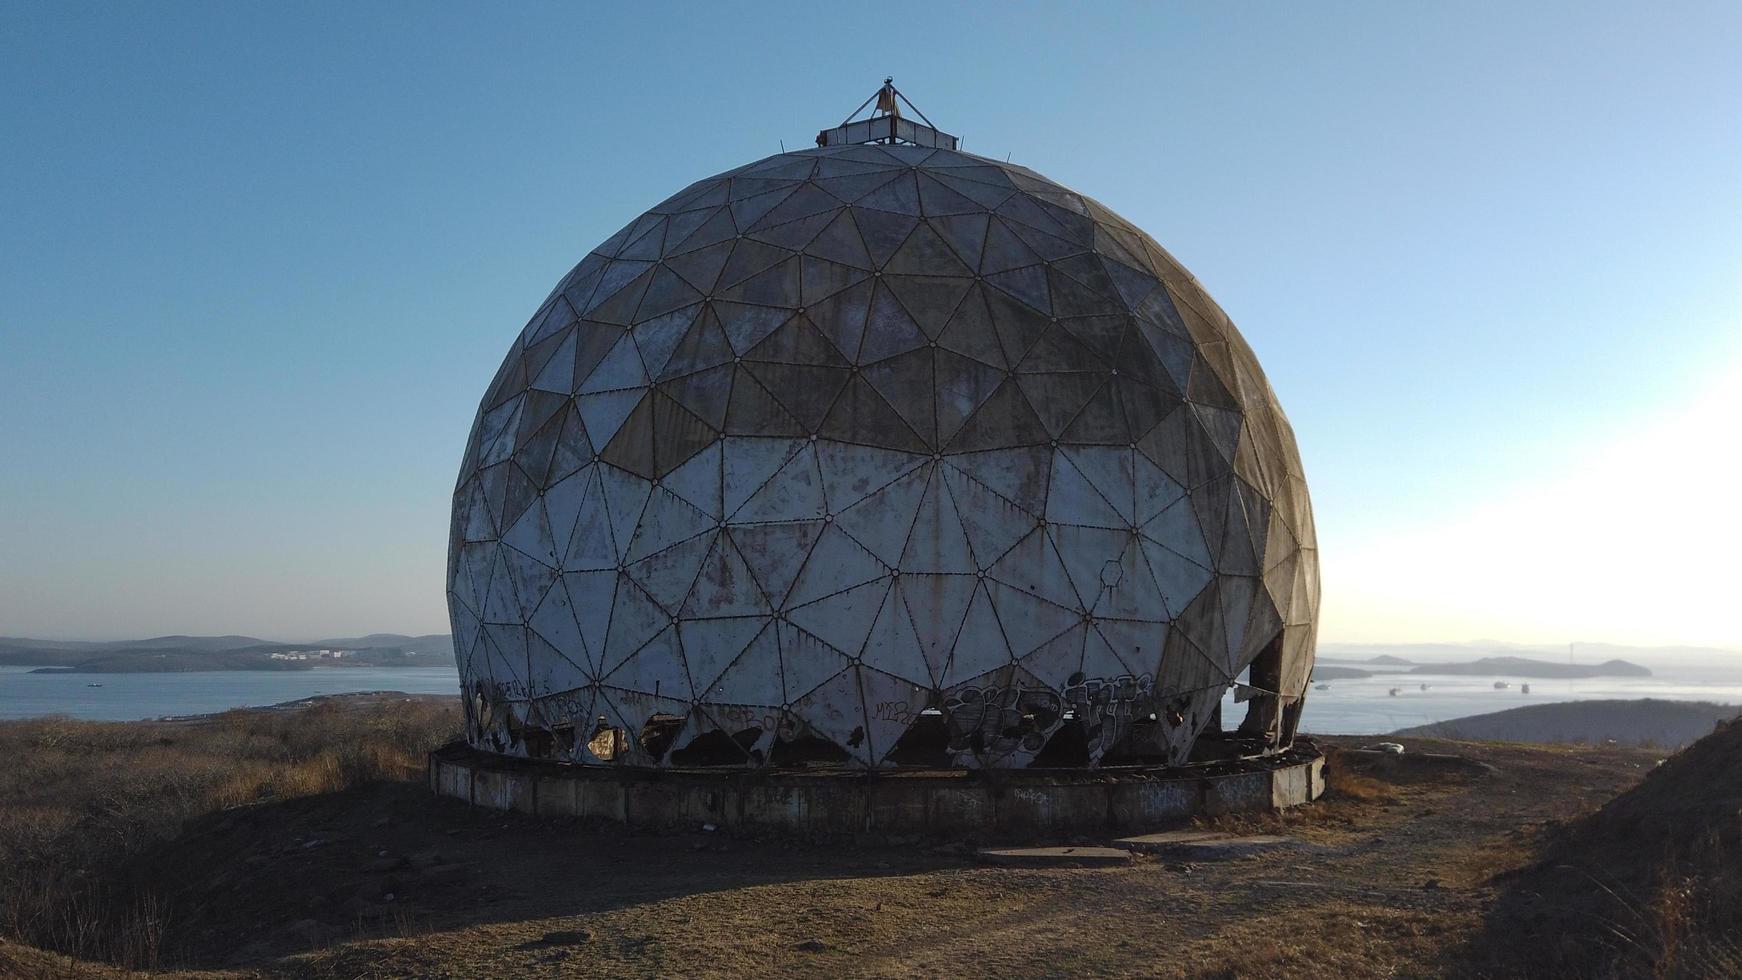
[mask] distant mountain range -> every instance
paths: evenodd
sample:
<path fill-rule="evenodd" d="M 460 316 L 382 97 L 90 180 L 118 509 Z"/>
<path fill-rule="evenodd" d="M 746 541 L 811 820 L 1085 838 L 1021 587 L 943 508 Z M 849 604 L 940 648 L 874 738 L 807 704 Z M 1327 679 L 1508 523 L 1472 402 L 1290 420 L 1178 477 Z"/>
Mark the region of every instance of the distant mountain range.
<path fill-rule="evenodd" d="M 319 667 L 440 667 L 453 665 L 452 637 L 442 634 L 415 636 L 382 633 L 359 637 L 337 638 L 291 643 L 237 635 L 213 636 L 166 636 L 124 641 L 60 641 L 0 636 L 0 665 L 33 666 L 47 670 L 96 673 L 232 670 L 305 670 Z"/>
<path fill-rule="evenodd" d="M 1416 665 L 1416 661 L 1406 659 L 1390 655 L 1381 655 L 1357 659 L 1320 655 L 1315 658 L 1317 663 L 1359 664 L 1392 667 L 1410 667 Z"/>
<path fill-rule="evenodd" d="M 1707 647 L 1672 646 L 1650 647 L 1583 641 L 1571 644 L 1519 644 L 1493 640 L 1479 640 L 1461 643 L 1356 643 L 1322 642 L 1317 646 L 1319 660 L 1342 660 L 1346 662 L 1403 663 L 1416 664 L 1469 659 L 1473 657 L 1547 657 L 1559 660 L 1566 658 L 1570 650 L 1577 660 L 1584 662 L 1624 658 L 1696 660 L 1738 657 L 1742 650 Z"/>
<path fill-rule="evenodd" d="M 1468 663 L 1418 665 L 1408 671 L 1413 674 L 1492 675 L 1541 678 L 1648 677 L 1652 673 L 1648 668 L 1619 659 L 1613 659 L 1597 664 L 1569 664 L 1518 657 L 1484 657 Z"/>
<path fill-rule="evenodd" d="M 414 636 L 379 632 L 363 636 L 287 642 L 240 635 L 206 636 L 173 635 L 121 641 L 70 641 L 0 636 L 0 664 L 109 672 L 250 669 L 309 669 L 321 662 L 279 656 L 321 649 L 341 651 L 348 655 L 320 665 L 443 666 L 454 663 L 452 637 L 444 633 Z M 1648 676 L 1648 669 L 1619 659 L 1622 655 L 1646 657 L 1735 658 L 1739 652 L 1707 648 L 1676 647 L 1646 648 L 1597 643 L 1576 643 L 1577 665 L 1558 662 L 1564 647 L 1530 646 L 1489 641 L 1466 643 L 1360 644 L 1328 643 L 1319 645 L 1318 663 L 1408 669 L 1418 673 L 1461 673 L 1540 677 Z"/>
<path fill-rule="evenodd" d="M 1600 663 L 1566 663 L 1514 656 L 1483 657 L 1472 661 L 1421 663 L 1389 655 L 1382 655 L 1359 660 L 1342 660 L 1332 657 L 1318 657 L 1313 673 L 1314 680 L 1353 679 L 1375 676 L 1379 671 L 1364 669 L 1368 667 L 1400 668 L 1383 672 L 1391 676 L 1405 673 L 1431 675 L 1475 675 L 1570 679 L 1600 677 L 1645 677 L 1653 675 L 1649 668 L 1620 659 L 1613 659 Z"/>

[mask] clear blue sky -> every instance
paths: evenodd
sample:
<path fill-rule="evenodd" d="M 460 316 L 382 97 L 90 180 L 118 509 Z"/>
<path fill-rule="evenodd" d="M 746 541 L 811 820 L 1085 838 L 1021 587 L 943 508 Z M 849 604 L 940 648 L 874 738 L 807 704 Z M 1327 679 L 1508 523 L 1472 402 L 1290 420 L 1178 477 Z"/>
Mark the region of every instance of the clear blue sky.
<path fill-rule="evenodd" d="M 1202 279 L 1254 345 L 1296 426 L 1314 495 L 1325 559 L 1325 639 L 1604 639 L 1739 645 L 1736 496 L 1742 377 L 1742 4 L 1716 3 L 1008 4 L 89 4 L 7 1 L 0 21 L 0 634 L 103 637 L 226 630 L 291 638 L 365 630 L 446 631 L 443 583 L 448 497 L 477 400 L 524 319 L 573 262 L 626 221 L 691 180 L 809 140 L 851 110 L 887 74 L 966 149 L 1023 163 L 1102 201 L 1149 231 Z"/>

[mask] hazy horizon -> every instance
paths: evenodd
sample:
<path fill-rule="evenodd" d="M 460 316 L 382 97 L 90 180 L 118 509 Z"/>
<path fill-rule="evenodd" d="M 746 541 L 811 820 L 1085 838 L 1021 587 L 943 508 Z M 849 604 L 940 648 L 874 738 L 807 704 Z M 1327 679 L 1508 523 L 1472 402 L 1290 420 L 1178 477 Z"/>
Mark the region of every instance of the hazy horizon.
<path fill-rule="evenodd" d="M 1346 649 L 1394 649 L 1414 647 L 1466 648 L 1472 650 L 1513 650 L 1547 655 L 1565 652 L 1568 647 L 1617 649 L 1645 654 L 1672 655 L 1679 653 L 1717 653 L 1742 655 L 1742 647 L 1679 644 L 1647 645 L 1618 643 L 1597 639 L 1529 643 L 1489 637 L 1469 639 L 1430 639 L 1353 641 L 1321 640 L 1318 645 L 1320 656 Z M 273 643 L 296 644 L 381 635 L 410 637 L 437 636 L 452 637 L 446 630 L 415 632 L 387 629 L 370 629 L 361 631 L 278 635 L 245 630 L 206 634 L 175 632 L 155 634 L 83 635 L 26 635 L 14 633 L 0 633 L 0 641 L 23 639 L 62 643 L 111 643 L 149 640 L 181 636 L 196 637 L 235 636 Z"/>
<path fill-rule="evenodd" d="M 1742 552 L 1742 526 L 1712 511 L 1742 479 L 1742 185 L 1742 139 L 1727 92 L 1742 90 L 1742 6 L 1558 3 L 1534 5 L 1022 8 L 885 4 L 884 16 L 921 25 L 897 46 L 817 43 L 866 35 L 861 9 L 358 7 L 11 5 L 0 9 L 0 123 L 11 138 L 0 164 L 0 418 L 0 634 L 53 639 L 171 634 L 345 637 L 400 623 L 410 635 L 449 632 L 443 591 L 449 497 L 476 404 L 524 320 L 572 263 L 642 210 L 693 180 L 812 140 L 891 75 L 928 115 L 972 151 L 1023 164 L 1101 201 L 1153 235 L 1206 285 L 1255 349 L 1295 428 L 1315 506 L 1324 586 L 1320 642 L 1447 642 L 1445 636 L 1742 649 L 1731 556 Z"/>

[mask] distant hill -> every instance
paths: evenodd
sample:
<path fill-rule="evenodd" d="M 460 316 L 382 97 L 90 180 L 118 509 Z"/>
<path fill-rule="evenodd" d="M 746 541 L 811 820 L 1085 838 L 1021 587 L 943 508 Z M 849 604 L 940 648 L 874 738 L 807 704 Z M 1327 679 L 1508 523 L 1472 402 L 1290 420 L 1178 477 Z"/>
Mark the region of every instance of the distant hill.
<path fill-rule="evenodd" d="M 1735 658 L 1742 650 L 1707 647 L 1674 646 L 1652 647 L 1581 641 L 1573 644 L 1520 644 L 1494 640 L 1478 640 L 1459 643 L 1351 643 L 1321 642 L 1317 649 L 1321 658 L 1376 661 L 1374 655 L 1388 655 L 1418 663 L 1442 661 L 1463 661 L 1475 657 L 1527 656 L 1565 660 L 1570 650 L 1578 662 L 1614 659 L 1637 659 L 1720 660 Z"/>
<path fill-rule="evenodd" d="M 1539 678 L 1643 677 L 1652 676 L 1648 668 L 1622 660 L 1612 660 L 1599 664 L 1571 664 L 1509 656 L 1483 658 L 1465 663 L 1426 664 L 1413 667 L 1408 673 L 1416 674 L 1457 675 L 1494 675 Z"/>
<path fill-rule="evenodd" d="M 60 641 L 13 637 L 0 637 L 0 650 L 13 649 L 31 649 L 73 651 L 86 651 L 103 647 L 103 643 L 88 641 Z"/>
<path fill-rule="evenodd" d="M 12 637 L 0 638 L 0 665 L 23 666 L 94 673 L 238 670 L 305 670 L 320 667 L 370 666 L 441 667 L 453 664 L 452 638 L 444 634 L 413 636 L 381 633 L 362 637 L 291 643 L 238 635 L 212 636 L 165 636 L 123 641 L 59 641 Z M 344 657 L 322 659 L 298 659 L 305 651 L 343 651 Z"/>
<path fill-rule="evenodd" d="M 119 669 L 159 670 L 239 669 L 237 656 L 246 661 L 270 662 L 270 653 L 292 648 L 249 637 L 187 637 L 183 638 L 159 637 L 146 640 L 87 643 L 44 642 L 21 638 L 9 638 L 0 642 L 0 665 L 88 669 L 111 671 Z M 138 664 L 130 668 L 121 668 L 120 664 Z"/>
<path fill-rule="evenodd" d="M 451 658 L 453 654 L 452 636 L 445 634 L 433 634 L 414 636 L 386 633 L 376 633 L 361 637 L 316 640 L 312 645 L 319 647 L 350 650 L 380 649 L 393 648 L 416 651 L 421 655 L 439 655 Z"/>
<path fill-rule="evenodd" d="M 236 635 L 205 636 L 172 635 L 139 640 L 121 641 L 103 644 L 101 648 L 119 651 L 126 650 L 161 650 L 219 652 L 284 645 L 253 637 Z"/>
<path fill-rule="evenodd" d="M 1565 663 L 1509 655 L 1484 657 L 1471 661 L 1439 661 L 1423 663 L 1391 655 L 1378 655 L 1362 659 L 1340 658 L 1333 656 L 1319 656 L 1315 662 L 1320 665 L 1339 665 L 1320 669 L 1341 671 L 1369 667 L 1387 667 L 1408 668 L 1407 673 L 1449 675 L 1490 675 L 1538 678 L 1643 677 L 1653 674 L 1648 668 L 1624 660 L 1614 659 L 1599 663 Z M 1344 673 L 1342 677 L 1371 676 L 1371 671 L 1361 675 Z"/>
<path fill-rule="evenodd" d="M 36 666 L 36 673 L 166 673 L 232 670 L 258 670 L 291 671 L 313 669 L 313 664 L 272 658 L 268 653 L 249 651 L 196 651 L 172 649 L 158 650 L 143 649 L 115 652 L 99 652 L 84 655 L 68 663 Z"/>
<path fill-rule="evenodd" d="M 1670 749 L 1687 745 L 1711 733 L 1717 724 L 1742 715 L 1742 706 L 1639 698 L 1635 700 L 1593 700 L 1532 705 L 1398 730 L 1393 735 L 1449 738 L 1470 741 L 1498 741 L 1554 744 L 1563 743 L 1598 744 L 1609 740 L 1628 745 L 1652 745 Z"/>
<path fill-rule="evenodd" d="M 221 652 L 265 646 L 277 646 L 284 645 L 253 637 L 236 635 L 207 636 L 171 635 L 143 639 L 112 641 L 59 641 L 12 637 L 0 637 L 0 650 L 11 649 L 48 650 L 71 652 L 143 650 L 178 650 L 213 652 Z"/>
<path fill-rule="evenodd" d="M 1392 667 L 1403 667 L 1414 666 L 1417 662 L 1390 655 L 1378 655 L 1365 658 L 1353 658 L 1329 656 L 1320 656 L 1315 659 L 1319 663 L 1352 664 Z"/>

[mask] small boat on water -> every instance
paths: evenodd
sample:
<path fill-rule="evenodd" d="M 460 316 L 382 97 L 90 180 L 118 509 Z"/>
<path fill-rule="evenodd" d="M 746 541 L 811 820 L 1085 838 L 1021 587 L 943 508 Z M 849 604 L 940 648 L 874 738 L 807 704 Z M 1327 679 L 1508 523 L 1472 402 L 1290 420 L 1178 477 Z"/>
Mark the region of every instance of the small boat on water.
<path fill-rule="evenodd" d="M 1530 686 L 1527 682 L 1521 685 L 1521 693 L 1528 695 L 1530 692 Z"/>
<path fill-rule="evenodd" d="M 1494 681 L 1493 688 L 1497 690 L 1503 690 L 1509 688 L 1510 684 L 1505 681 Z"/>
<path fill-rule="evenodd" d="M 1426 683 L 1421 683 L 1419 686 L 1421 691 L 1425 691 L 1429 690 L 1430 685 Z"/>
<path fill-rule="evenodd" d="M 1329 685 L 1324 683 L 1320 683 L 1315 685 L 1313 689 L 1322 691 L 1329 689 Z"/>
<path fill-rule="evenodd" d="M 1398 696 L 1401 689 L 1394 687 L 1389 690 L 1389 696 L 1394 697 Z"/>
<path fill-rule="evenodd" d="M 91 682 L 86 685 L 89 688 L 99 688 L 105 686 L 99 682 Z"/>

